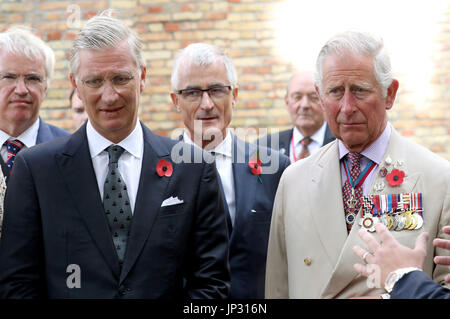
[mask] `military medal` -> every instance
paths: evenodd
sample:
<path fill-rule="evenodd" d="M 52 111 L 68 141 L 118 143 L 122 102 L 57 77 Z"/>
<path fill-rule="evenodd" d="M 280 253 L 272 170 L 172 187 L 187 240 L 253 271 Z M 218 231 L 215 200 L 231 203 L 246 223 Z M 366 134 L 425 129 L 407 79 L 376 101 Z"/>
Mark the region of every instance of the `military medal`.
<path fill-rule="evenodd" d="M 345 212 L 345 218 L 348 225 L 352 225 L 356 219 L 357 211 L 357 200 L 355 192 L 355 189 L 362 186 L 364 182 L 370 173 L 377 164 L 372 161 L 370 161 L 355 181 L 352 180 L 349 168 L 346 160 L 344 160 L 344 165 L 347 178 L 348 182 L 352 188 L 352 193 L 350 198 L 347 202 L 348 207 Z"/>
<path fill-rule="evenodd" d="M 357 201 L 356 198 L 355 194 L 355 190 L 356 189 L 352 188 L 352 193 L 350 198 L 347 202 L 348 207 L 346 213 L 346 222 L 349 224 L 353 224 L 356 218 L 356 212 L 355 214 Z"/>
<path fill-rule="evenodd" d="M 375 231 L 374 225 L 378 222 L 380 222 L 378 218 L 374 216 L 376 216 L 376 212 L 373 212 L 377 209 L 374 206 L 374 195 L 370 195 L 368 196 L 364 196 L 360 199 L 361 203 L 361 205 L 363 208 L 364 214 L 360 220 L 359 223 L 360 226 L 371 232 Z"/>

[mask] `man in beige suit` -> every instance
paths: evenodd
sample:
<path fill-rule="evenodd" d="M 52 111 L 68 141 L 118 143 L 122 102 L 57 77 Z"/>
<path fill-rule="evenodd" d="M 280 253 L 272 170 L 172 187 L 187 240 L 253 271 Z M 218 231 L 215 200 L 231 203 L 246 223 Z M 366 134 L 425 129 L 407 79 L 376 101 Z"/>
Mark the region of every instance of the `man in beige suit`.
<path fill-rule="evenodd" d="M 316 89 L 332 132 L 337 139 L 309 157 L 288 167 L 281 178 L 274 205 L 269 243 L 266 276 L 266 298 L 346 298 L 368 296 L 380 297 L 385 292 L 374 276 L 369 283 L 355 271 L 353 266 L 359 259 L 353 252 L 353 246 L 367 247 L 357 234 L 360 228 L 373 232 L 376 222 L 386 223 L 397 242 L 412 248 L 417 237 L 423 231 L 429 232 L 431 238 L 441 236 L 441 229 L 450 222 L 450 164 L 445 160 L 400 136 L 388 121 L 387 112 L 393 105 L 399 84 L 392 76 L 389 58 L 384 49 L 382 40 L 367 34 L 356 32 L 347 32 L 331 38 L 320 51 L 317 62 Z M 445 275 L 450 272 L 450 266 L 433 265 L 433 256 L 438 255 L 448 255 L 448 251 L 438 248 L 433 249 L 432 243 L 428 242 L 424 271 L 437 282 L 444 283 Z"/>

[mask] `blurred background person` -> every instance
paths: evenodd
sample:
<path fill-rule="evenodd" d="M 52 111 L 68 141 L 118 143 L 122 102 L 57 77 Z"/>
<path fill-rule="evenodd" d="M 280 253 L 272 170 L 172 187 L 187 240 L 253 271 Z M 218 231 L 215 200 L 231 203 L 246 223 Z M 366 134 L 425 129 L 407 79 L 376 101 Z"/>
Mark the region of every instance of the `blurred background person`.
<path fill-rule="evenodd" d="M 72 113 L 72 115 L 75 127 L 75 130 L 77 130 L 87 121 L 88 117 L 83 103 L 75 92 L 76 91 L 72 89 L 69 99 Z"/>
<path fill-rule="evenodd" d="M 283 154 L 289 157 L 291 163 L 306 157 L 315 152 L 322 146 L 327 144 L 335 139 L 325 119 L 324 113 L 321 107 L 319 99 L 314 86 L 314 75 L 312 71 L 295 72 L 288 81 L 286 93 L 284 100 L 292 122 L 293 128 L 270 135 L 262 138 L 259 141 L 260 144 L 267 143 L 268 147 L 279 150 Z M 277 134 L 279 139 L 278 145 L 272 141 Z"/>

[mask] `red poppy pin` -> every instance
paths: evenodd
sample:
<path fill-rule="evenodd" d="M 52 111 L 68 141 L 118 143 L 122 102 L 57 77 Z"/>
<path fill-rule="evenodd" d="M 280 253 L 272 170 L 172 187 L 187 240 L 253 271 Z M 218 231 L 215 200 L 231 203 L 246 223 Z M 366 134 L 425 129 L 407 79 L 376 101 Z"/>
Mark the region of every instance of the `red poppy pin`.
<path fill-rule="evenodd" d="M 259 182 L 262 184 L 262 180 L 260 176 L 260 175 L 262 171 L 261 162 L 259 156 L 259 149 L 257 152 L 257 157 L 249 160 L 249 164 L 248 164 L 251 170 L 251 172 L 253 175 L 257 175 L 258 177 Z"/>
<path fill-rule="evenodd" d="M 169 177 L 172 175 L 173 171 L 173 167 L 171 163 L 163 159 L 162 159 L 157 163 L 156 170 L 157 174 L 161 177 L 164 176 Z"/>
<path fill-rule="evenodd" d="M 401 185 L 403 183 L 405 175 L 405 172 L 401 170 L 397 169 L 393 169 L 390 173 L 386 175 L 386 179 L 390 187 L 391 186 L 392 187 Z"/>

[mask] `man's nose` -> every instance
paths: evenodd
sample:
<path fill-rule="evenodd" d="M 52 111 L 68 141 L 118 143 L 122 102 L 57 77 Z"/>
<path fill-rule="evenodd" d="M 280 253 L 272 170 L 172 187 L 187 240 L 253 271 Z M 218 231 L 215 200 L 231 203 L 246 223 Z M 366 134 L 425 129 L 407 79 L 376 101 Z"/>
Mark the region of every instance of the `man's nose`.
<path fill-rule="evenodd" d="M 25 82 L 25 79 L 20 77 L 18 78 L 17 78 L 15 86 L 15 90 L 14 90 L 16 94 L 23 95 L 28 93 L 28 88 Z"/>
<path fill-rule="evenodd" d="M 350 114 L 354 112 L 355 112 L 356 109 L 354 96 L 348 91 L 346 91 L 343 96 L 341 102 L 341 112 L 345 113 L 346 114 Z"/>
<path fill-rule="evenodd" d="M 201 97 L 200 106 L 201 108 L 206 110 L 210 110 L 214 107 L 214 103 L 209 95 L 210 94 L 206 91 L 204 91 Z"/>
<path fill-rule="evenodd" d="M 103 85 L 102 92 L 102 100 L 108 105 L 114 104 L 118 97 L 118 94 L 115 88 L 110 81 L 105 81 Z"/>
<path fill-rule="evenodd" d="M 303 95 L 300 100 L 299 103 L 299 107 L 301 108 L 305 108 L 310 107 L 310 101 L 307 95 Z"/>

